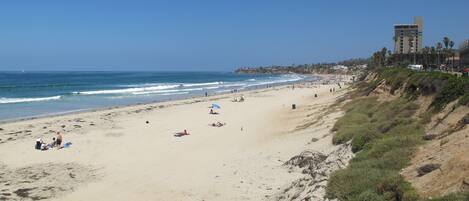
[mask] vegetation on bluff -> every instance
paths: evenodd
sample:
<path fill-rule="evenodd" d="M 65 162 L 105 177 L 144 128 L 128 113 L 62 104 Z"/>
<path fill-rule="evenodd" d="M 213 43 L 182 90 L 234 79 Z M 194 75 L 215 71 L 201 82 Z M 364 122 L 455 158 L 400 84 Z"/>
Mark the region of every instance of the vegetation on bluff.
<path fill-rule="evenodd" d="M 411 158 L 414 150 L 421 142 L 421 137 L 423 134 L 423 126 L 417 121 L 413 121 L 412 116 L 418 107 L 410 101 L 403 99 L 382 103 L 378 102 L 375 97 L 368 97 L 364 98 L 359 98 L 345 105 L 346 113 L 342 118 L 338 120 L 333 129 L 336 133 L 333 139 L 333 143 L 343 143 L 352 139 L 352 150 L 357 153 L 356 157 L 352 160 L 347 168 L 333 173 L 329 181 L 327 195 L 332 198 L 339 198 L 339 200 L 416 200 L 418 197 L 407 182 L 399 176 L 399 171 L 407 165 Z"/>
<path fill-rule="evenodd" d="M 357 83 L 352 100 L 344 105 L 345 115 L 337 121 L 332 130 L 335 131 L 333 143 L 340 144 L 352 140 L 352 151 L 356 153 L 356 157 L 351 160 L 347 168 L 334 172 L 329 179 L 327 191 L 327 197 L 342 200 L 378 201 L 383 200 L 408 200 L 412 201 L 422 200 L 408 182 L 400 175 L 400 171 L 408 165 L 417 147 L 423 143 L 424 127 L 425 121 L 414 115 L 419 107 L 413 101 L 421 95 L 433 95 L 434 99 L 427 113 L 431 115 L 439 111 L 449 103 L 456 100 L 462 105 L 469 105 L 469 79 L 438 72 L 421 72 L 398 68 L 384 68 L 377 71 L 378 75 L 374 81 Z M 378 101 L 377 97 L 367 96 L 378 86 L 384 82 L 391 89 L 390 93 L 394 93 L 399 89 L 401 96 L 391 101 L 384 102 Z M 456 193 L 432 200 L 447 201 L 469 200 L 469 195 L 464 193 Z"/>
<path fill-rule="evenodd" d="M 379 76 L 377 80 L 372 83 L 371 87 L 376 86 L 376 84 L 385 80 L 387 85 L 391 87 L 391 94 L 400 87 L 404 87 L 404 93 L 408 99 L 412 100 L 421 95 L 434 95 L 435 98 L 431 106 L 434 111 L 440 111 L 444 106 L 453 101 L 459 99 L 459 104 L 464 105 L 469 105 L 469 78 L 465 77 L 457 77 L 450 74 L 439 72 L 428 72 L 416 71 L 408 69 L 398 68 L 385 68 L 378 71 Z"/>

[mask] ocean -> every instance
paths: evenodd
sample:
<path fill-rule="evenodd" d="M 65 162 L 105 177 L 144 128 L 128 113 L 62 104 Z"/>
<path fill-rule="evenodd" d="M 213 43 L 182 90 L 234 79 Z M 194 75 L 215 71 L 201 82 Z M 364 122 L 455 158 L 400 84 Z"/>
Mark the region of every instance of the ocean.
<path fill-rule="evenodd" d="M 157 102 L 180 99 L 191 97 L 217 94 L 228 93 L 235 89 L 241 91 L 263 87 L 267 85 L 276 85 L 287 84 L 305 80 L 313 80 L 317 77 L 294 74 L 282 74 L 276 75 L 268 74 L 237 74 L 229 72 L 0 72 L 0 121 L 10 120 L 73 112 L 141 103 Z"/>

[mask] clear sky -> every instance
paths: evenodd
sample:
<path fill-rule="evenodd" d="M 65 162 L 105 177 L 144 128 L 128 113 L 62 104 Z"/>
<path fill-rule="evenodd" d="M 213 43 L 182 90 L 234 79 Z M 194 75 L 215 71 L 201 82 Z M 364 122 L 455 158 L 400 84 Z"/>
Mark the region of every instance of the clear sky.
<path fill-rule="evenodd" d="M 58 1 L 46 0 L 6 0 L 0 2 L 0 70 L 120 70 L 229 71 L 242 66 L 298 64 L 335 61 L 355 57 L 368 57 L 374 51 L 384 46 L 393 49 L 393 23 L 412 23 L 415 15 L 424 16 L 424 45 L 433 45 L 447 35 L 458 44 L 469 37 L 469 0 L 423 0 L 415 1 L 393 0 L 389 1 L 377 0 L 280 0 L 276 1 L 236 0 L 190 1 L 96 0 Z"/>

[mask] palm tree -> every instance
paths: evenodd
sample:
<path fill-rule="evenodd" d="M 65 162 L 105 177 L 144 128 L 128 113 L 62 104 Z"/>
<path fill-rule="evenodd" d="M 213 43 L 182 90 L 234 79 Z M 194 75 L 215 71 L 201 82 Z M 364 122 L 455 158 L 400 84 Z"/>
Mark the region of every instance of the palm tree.
<path fill-rule="evenodd" d="M 449 44 L 450 49 L 450 53 L 452 57 L 452 72 L 454 69 L 454 59 L 455 53 L 453 52 L 453 48 L 455 44 L 454 41 L 450 41 Z"/>
<path fill-rule="evenodd" d="M 445 64 L 447 63 L 446 59 L 449 54 L 448 48 L 450 41 L 449 37 L 444 37 L 443 39 L 443 43 L 445 47 L 443 51 L 444 55 L 443 53 Z"/>
<path fill-rule="evenodd" d="M 444 37 L 443 39 L 443 43 L 445 47 L 445 49 L 449 49 L 448 48 L 450 42 L 450 39 L 448 37 Z"/>
<path fill-rule="evenodd" d="M 392 51 L 390 50 L 387 51 L 388 57 L 388 64 L 392 64 L 393 59 L 392 58 Z"/>
<path fill-rule="evenodd" d="M 438 69 L 440 65 L 440 52 L 442 48 L 442 43 L 438 42 L 436 47 L 437 53 Z"/>
<path fill-rule="evenodd" d="M 428 56 L 430 53 L 430 47 L 426 46 L 422 49 L 423 63 L 428 66 Z"/>
<path fill-rule="evenodd" d="M 432 64 L 435 64 L 435 57 L 437 53 L 436 49 L 433 45 L 430 49 L 431 61 Z"/>
<path fill-rule="evenodd" d="M 381 62 L 383 67 L 384 65 L 385 67 L 385 61 L 387 52 L 387 48 L 385 47 L 383 47 L 380 53 L 382 54 L 380 55 L 382 60 Z"/>

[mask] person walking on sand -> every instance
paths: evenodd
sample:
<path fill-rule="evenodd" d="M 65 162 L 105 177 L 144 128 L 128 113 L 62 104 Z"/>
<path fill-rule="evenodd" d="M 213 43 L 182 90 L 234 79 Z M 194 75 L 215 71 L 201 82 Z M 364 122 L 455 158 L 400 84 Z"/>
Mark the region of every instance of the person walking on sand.
<path fill-rule="evenodd" d="M 62 140 L 63 142 L 63 137 L 60 132 L 57 132 L 56 145 L 59 149 L 61 146 Z"/>

